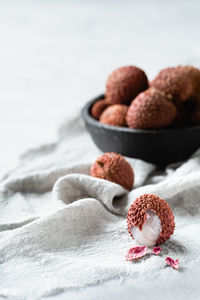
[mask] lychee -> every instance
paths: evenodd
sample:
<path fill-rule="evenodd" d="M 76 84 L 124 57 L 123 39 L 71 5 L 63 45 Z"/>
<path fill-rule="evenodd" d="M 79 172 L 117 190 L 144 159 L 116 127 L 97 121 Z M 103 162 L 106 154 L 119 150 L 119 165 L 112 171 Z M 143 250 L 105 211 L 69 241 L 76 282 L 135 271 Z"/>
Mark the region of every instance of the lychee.
<path fill-rule="evenodd" d="M 125 189 L 130 190 L 133 188 L 134 178 L 134 174 L 133 170 L 131 166 L 125 159 L 122 155 L 116 153 L 110 152 L 106 152 L 108 153 L 105 153 L 101 156 L 97 158 L 97 159 L 92 166 L 90 170 L 90 174 L 91 176 L 107 180 L 118 184 L 124 187 Z"/>
<path fill-rule="evenodd" d="M 151 82 L 151 86 L 152 86 L 164 92 L 167 96 L 175 101 L 185 101 L 189 99 L 192 96 L 193 92 L 193 87 L 192 82 L 188 76 L 187 72 L 183 72 L 182 68 L 180 67 L 172 67 L 161 70 L 158 74 L 157 77 Z"/>
<path fill-rule="evenodd" d="M 190 100 L 186 102 L 188 113 L 189 118 L 188 118 L 190 122 L 191 125 L 200 125 L 200 94 L 198 99 L 198 95 L 196 98 L 194 97 L 190 99 Z"/>
<path fill-rule="evenodd" d="M 100 117 L 103 111 L 108 107 L 108 103 L 104 100 L 106 99 L 101 99 L 97 101 L 92 105 L 91 112 L 92 117 L 98 120 Z"/>
<path fill-rule="evenodd" d="M 141 92 L 148 88 L 148 80 L 146 75 L 144 71 L 137 67 L 133 66 L 126 66 L 117 69 L 113 71 L 109 77 L 108 77 L 106 85 L 106 99 L 107 103 L 112 104 L 125 104 L 129 105 L 132 100 Z"/>
<path fill-rule="evenodd" d="M 200 125 L 200 102 L 199 104 L 197 103 L 194 107 L 192 111 L 190 113 L 190 120 L 193 126 L 194 125 Z"/>
<path fill-rule="evenodd" d="M 199 99 L 200 101 L 200 69 L 197 68 L 189 65 L 185 65 L 187 66 L 179 66 L 180 71 L 186 75 L 184 76 L 187 76 L 191 82 L 193 90 L 191 97 L 195 99 Z"/>
<path fill-rule="evenodd" d="M 177 112 L 176 116 L 174 120 L 171 125 L 172 128 L 179 128 L 187 126 L 189 121 L 189 117 L 188 106 L 186 105 L 188 102 L 188 101 L 186 102 L 178 102 L 175 104 Z"/>
<path fill-rule="evenodd" d="M 168 203 L 163 199 L 155 195 L 151 194 L 144 194 L 137 198 L 134 202 L 130 207 L 127 216 L 127 222 L 128 230 L 130 234 L 140 245 L 147 246 L 151 246 L 160 244 L 165 242 L 174 233 L 175 225 L 173 213 Z"/>
<path fill-rule="evenodd" d="M 154 88 L 149 88 L 149 89 L 138 95 L 132 102 L 128 110 L 126 119 L 128 127 L 139 129 L 155 129 L 165 127 L 172 123 L 176 116 L 176 108 L 174 104 L 166 98 L 164 93 Z"/>
<path fill-rule="evenodd" d="M 128 109 L 128 106 L 121 104 L 114 104 L 116 105 L 112 105 L 105 109 L 101 115 L 99 121 L 102 123 L 114 126 L 119 126 L 121 127 L 126 126 L 126 117 Z"/>

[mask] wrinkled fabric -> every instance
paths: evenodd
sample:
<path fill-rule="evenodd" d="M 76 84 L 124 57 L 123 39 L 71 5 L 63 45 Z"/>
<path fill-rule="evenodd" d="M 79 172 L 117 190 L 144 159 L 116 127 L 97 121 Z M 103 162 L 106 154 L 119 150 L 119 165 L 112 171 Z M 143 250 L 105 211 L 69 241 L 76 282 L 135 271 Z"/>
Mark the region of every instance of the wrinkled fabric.
<path fill-rule="evenodd" d="M 135 183 L 132 191 L 128 192 L 115 183 L 89 176 L 89 171 L 92 163 L 101 153 L 93 144 L 81 121 L 77 118 L 70 121 L 60 129 L 57 142 L 27 151 L 21 158 L 19 166 L 8 172 L 1 181 L 0 188 L 0 296 L 10 299 L 38 299 L 60 293 L 69 289 L 84 287 L 112 279 L 132 277 L 136 285 L 140 284 L 141 278 L 149 282 L 159 278 L 168 278 L 172 269 L 165 267 L 165 256 L 173 257 L 180 260 L 180 267 L 192 268 L 193 263 L 200 263 L 199 252 L 200 243 L 198 237 L 200 233 L 200 151 L 196 152 L 190 159 L 185 162 L 170 165 L 164 170 L 157 170 L 154 165 L 140 160 L 127 158 L 134 170 L 135 176 Z M 126 262 L 125 256 L 129 248 L 137 245 L 135 241 L 129 236 L 126 225 L 126 215 L 129 207 L 138 196 L 145 193 L 153 193 L 166 199 L 174 212 L 176 225 L 175 232 L 171 239 L 162 246 L 162 253 L 158 256 L 152 255 L 137 262 Z M 172 276 L 181 276 L 179 272 Z"/>

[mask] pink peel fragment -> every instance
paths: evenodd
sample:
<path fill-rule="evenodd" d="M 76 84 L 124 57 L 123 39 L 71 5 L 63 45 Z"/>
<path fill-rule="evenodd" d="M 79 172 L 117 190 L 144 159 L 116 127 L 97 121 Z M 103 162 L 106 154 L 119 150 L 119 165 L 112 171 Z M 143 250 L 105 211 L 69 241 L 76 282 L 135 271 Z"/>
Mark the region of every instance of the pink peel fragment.
<path fill-rule="evenodd" d="M 154 247 L 152 250 L 152 254 L 159 255 L 162 250 L 162 248 L 158 246 L 159 247 Z"/>
<path fill-rule="evenodd" d="M 136 246 L 138 247 L 134 247 L 130 248 L 126 256 L 126 260 L 129 261 L 140 259 L 141 257 L 145 256 L 147 252 L 147 247 L 145 246 L 141 246 L 143 247 Z"/>
<path fill-rule="evenodd" d="M 179 268 L 179 260 L 178 259 L 176 260 L 171 259 L 173 258 L 167 257 L 165 260 L 167 264 L 168 265 L 169 265 L 174 269 L 178 270 Z"/>

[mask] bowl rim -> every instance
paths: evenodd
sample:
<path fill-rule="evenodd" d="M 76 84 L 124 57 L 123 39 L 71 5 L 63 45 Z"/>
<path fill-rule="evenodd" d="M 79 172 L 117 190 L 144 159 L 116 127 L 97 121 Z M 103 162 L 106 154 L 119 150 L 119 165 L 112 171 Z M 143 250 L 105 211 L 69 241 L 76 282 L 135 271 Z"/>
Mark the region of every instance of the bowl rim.
<path fill-rule="evenodd" d="M 200 125 L 185 127 L 179 128 L 175 128 L 155 129 L 134 129 L 127 127 L 123 127 L 108 125 L 101 123 L 97 120 L 92 117 L 90 113 L 90 110 L 92 106 L 92 104 L 98 100 L 102 99 L 106 96 L 102 93 L 86 103 L 83 107 L 81 112 L 83 119 L 89 123 L 93 126 L 94 126 L 106 129 L 106 130 L 122 132 L 139 134 L 140 133 L 144 133 L 148 134 L 149 133 L 153 134 L 158 133 L 162 134 L 171 133 L 187 132 L 189 131 L 200 130 Z"/>

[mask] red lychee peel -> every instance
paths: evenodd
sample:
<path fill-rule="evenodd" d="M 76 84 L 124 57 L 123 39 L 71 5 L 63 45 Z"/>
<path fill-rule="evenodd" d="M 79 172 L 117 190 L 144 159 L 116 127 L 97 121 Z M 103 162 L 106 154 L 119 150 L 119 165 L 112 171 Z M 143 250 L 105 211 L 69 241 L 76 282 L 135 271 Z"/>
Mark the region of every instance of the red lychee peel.
<path fill-rule="evenodd" d="M 155 246 L 152 250 L 152 254 L 159 255 L 162 250 L 162 248 L 158 246 L 156 248 Z"/>
<path fill-rule="evenodd" d="M 171 266 L 172 268 L 178 270 L 179 268 L 179 260 L 177 259 L 175 260 L 169 257 L 166 257 L 165 261 L 167 265 Z"/>
<path fill-rule="evenodd" d="M 137 246 L 135 247 L 130 248 L 126 256 L 126 260 L 129 261 L 137 260 L 141 258 L 146 255 L 147 251 L 147 247 L 146 246 L 142 246 L 142 247 Z"/>

